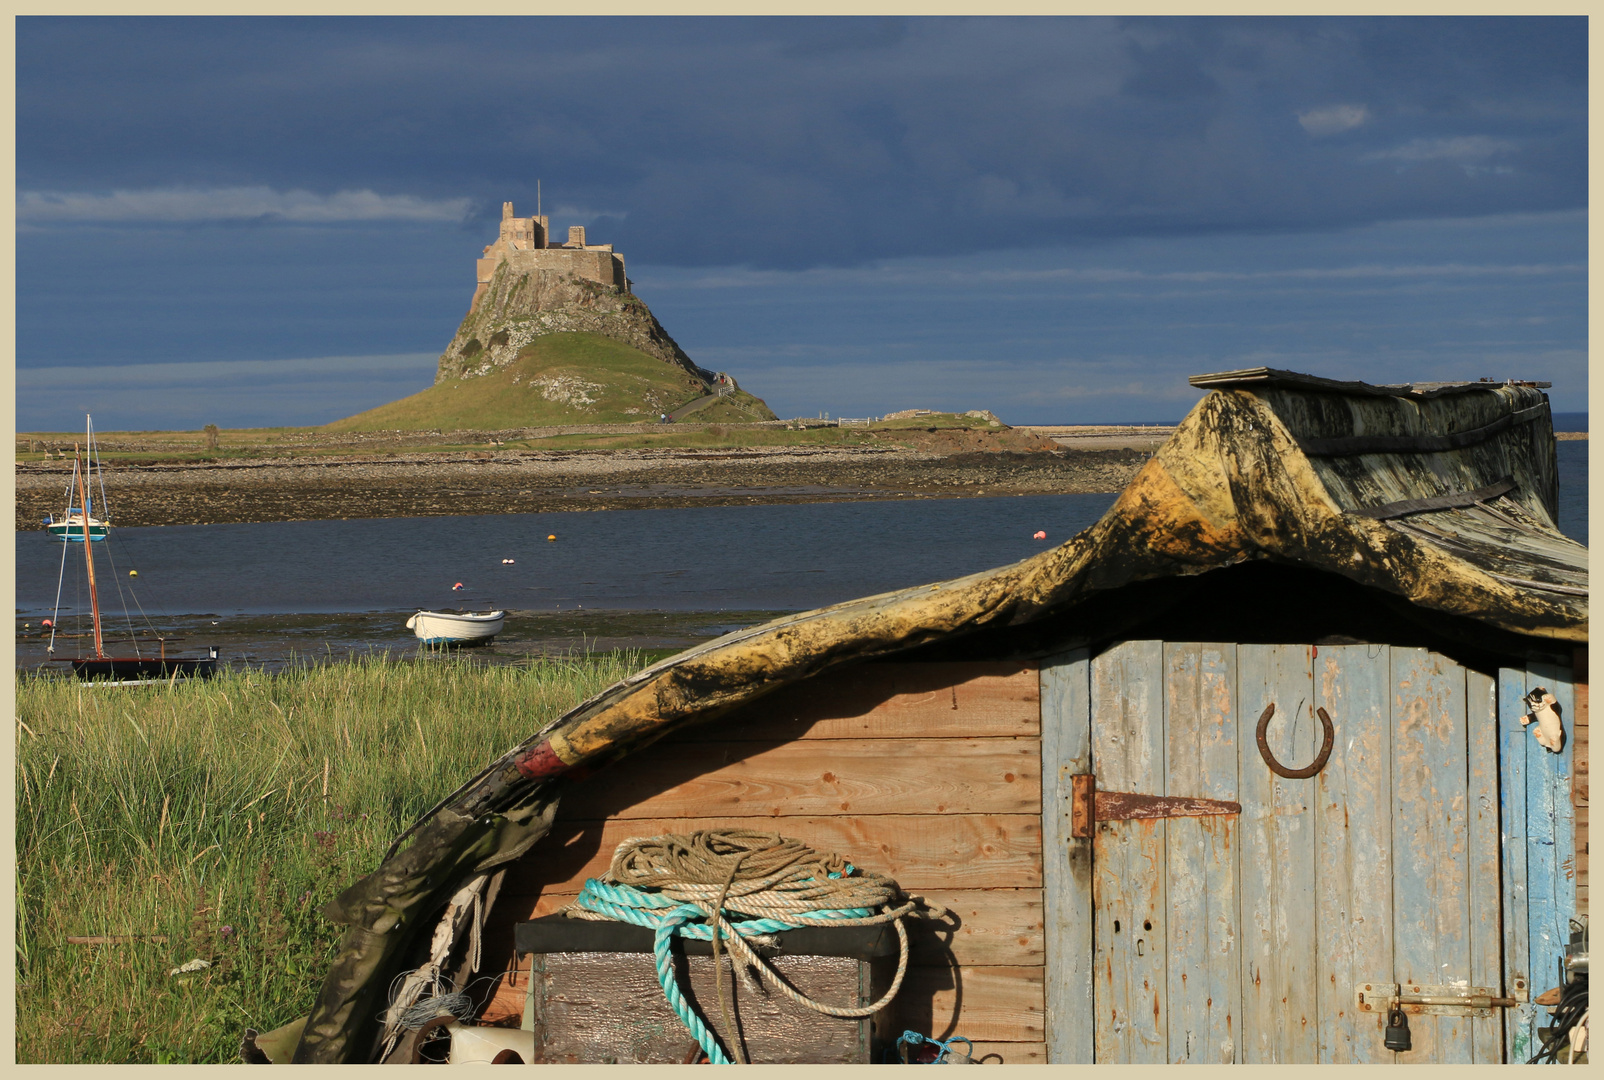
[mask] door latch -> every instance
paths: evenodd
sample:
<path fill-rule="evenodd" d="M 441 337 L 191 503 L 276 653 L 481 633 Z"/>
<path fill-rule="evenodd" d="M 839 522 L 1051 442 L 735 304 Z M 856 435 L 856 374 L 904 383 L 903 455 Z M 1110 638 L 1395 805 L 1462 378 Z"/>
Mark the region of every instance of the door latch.
<path fill-rule="evenodd" d="M 1364 983 L 1355 987 L 1355 1006 L 1361 1012 L 1388 1012 L 1390 1027 L 1391 1012 L 1395 1008 L 1408 1015 L 1493 1016 L 1493 1009 L 1514 1007 L 1524 1001 L 1524 980 L 1519 987 L 1520 996 L 1501 997 L 1496 988 L 1448 985 Z"/>

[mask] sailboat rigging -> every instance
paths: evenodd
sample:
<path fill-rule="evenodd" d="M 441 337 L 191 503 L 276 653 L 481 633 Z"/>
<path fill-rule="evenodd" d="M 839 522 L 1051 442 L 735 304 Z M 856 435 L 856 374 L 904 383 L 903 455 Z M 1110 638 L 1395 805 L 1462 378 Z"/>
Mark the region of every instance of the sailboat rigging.
<path fill-rule="evenodd" d="M 106 654 L 95 567 L 95 549 L 110 538 L 108 523 L 96 521 L 91 515 L 89 472 L 99 461 L 95 446 L 92 419 L 86 417 L 86 439 L 80 459 L 80 447 L 75 443 L 73 472 L 67 493 L 68 507 L 60 540 L 81 542 L 90 601 L 94 651 L 92 656 L 78 656 L 70 659 L 74 674 L 81 679 L 107 678 L 136 680 L 152 678 L 189 677 L 208 677 L 215 673 L 219 657 L 215 647 L 209 650 L 209 656 L 200 658 L 166 657 L 166 639 L 158 636 L 159 652 L 155 657 L 143 656 L 136 638 L 133 642 L 134 656 L 115 656 Z M 60 584 L 51 626 L 51 639 L 47 651 L 54 660 L 56 628 L 60 625 Z M 101 476 L 101 511 L 105 513 L 104 480 Z M 79 510 L 71 507 L 75 486 Z M 65 572 L 66 549 L 63 553 L 63 577 Z M 100 535 L 95 534 L 95 525 L 101 525 Z M 76 535 L 71 531 L 75 523 L 78 527 Z M 110 547 L 107 543 L 106 550 L 109 559 Z"/>

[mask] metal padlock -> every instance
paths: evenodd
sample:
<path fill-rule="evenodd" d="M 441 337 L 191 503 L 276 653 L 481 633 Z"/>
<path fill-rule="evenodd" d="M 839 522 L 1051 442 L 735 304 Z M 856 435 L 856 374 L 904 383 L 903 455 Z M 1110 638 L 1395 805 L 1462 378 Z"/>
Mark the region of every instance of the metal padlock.
<path fill-rule="evenodd" d="M 1384 1045 L 1386 1049 L 1397 1052 L 1408 1051 L 1412 1049 L 1411 1035 L 1406 1014 L 1401 1007 L 1393 1006 L 1387 1013 L 1387 1024 L 1384 1034 Z"/>

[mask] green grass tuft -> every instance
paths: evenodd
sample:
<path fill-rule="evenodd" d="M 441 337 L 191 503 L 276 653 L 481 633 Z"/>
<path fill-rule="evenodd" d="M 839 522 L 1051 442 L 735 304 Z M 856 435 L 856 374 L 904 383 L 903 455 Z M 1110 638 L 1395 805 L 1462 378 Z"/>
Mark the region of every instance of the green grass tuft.
<path fill-rule="evenodd" d="M 373 869 L 392 840 L 436 802 L 540 726 L 640 666 L 638 655 L 616 654 L 493 668 L 447 661 L 362 660 L 275 673 L 237 673 L 171 686 L 91 687 L 65 680 L 19 676 L 17 694 L 17 1060 L 25 1062 L 230 1062 L 245 1027 L 269 1030 L 308 1013 L 341 934 L 319 911 L 338 891 Z M 67 936 L 160 935 L 166 941 L 72 946 Z M 168 971 L 196 958 L 211 962 L 206 970 L 174 978 Z"/>

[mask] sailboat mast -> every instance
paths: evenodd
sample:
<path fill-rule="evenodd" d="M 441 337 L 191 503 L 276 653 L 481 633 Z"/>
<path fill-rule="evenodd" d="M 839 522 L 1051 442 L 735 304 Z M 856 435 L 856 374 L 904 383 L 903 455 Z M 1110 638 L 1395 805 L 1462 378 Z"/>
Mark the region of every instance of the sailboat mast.
<path fill-rule="evenodd" d="M 79 467 L 79 448 L 75 443 L 75 475 L 77 479 L 83 516 L 82 531 L 91 604 L 96 659 L 103 657 L 102 630 L 94 570 L 92 541 L 89 531 L 89 515 L 84 473 Z M 67 533 L 70 538 L 70 518 Z"/>

